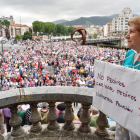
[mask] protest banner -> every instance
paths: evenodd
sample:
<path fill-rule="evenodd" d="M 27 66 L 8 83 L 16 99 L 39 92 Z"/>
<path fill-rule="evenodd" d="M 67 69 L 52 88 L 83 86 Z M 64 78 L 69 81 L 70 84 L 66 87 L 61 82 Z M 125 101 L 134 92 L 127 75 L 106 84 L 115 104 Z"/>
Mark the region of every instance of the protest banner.
<path fill-rule="evenodd" d="M 140 105 L 140 71 L 138 70 L 133 69 L 105 62 L 97 60 L 95 62 L 95 91 L 93 97 L 93 105 L 109 117 L 111 118 L 122 126 L 135 134 L 140 137 L 140 118 L 139 113 L 140 115 L 140 111 L 138 108 Z"/>

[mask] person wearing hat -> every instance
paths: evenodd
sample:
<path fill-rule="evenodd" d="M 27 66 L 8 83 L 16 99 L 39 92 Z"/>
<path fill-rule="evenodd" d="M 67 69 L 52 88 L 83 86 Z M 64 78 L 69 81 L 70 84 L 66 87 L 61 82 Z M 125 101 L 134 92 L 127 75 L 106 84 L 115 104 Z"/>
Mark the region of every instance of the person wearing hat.
<path fill-rule="evenodd" d="M 62 103 L 58 105 L 57 106 L 57 110 L 58 108 L 59 112 L 57 120 L 58 123 L 65 123 L 65 121 L 63 117 L 65 110 L 65 105 L 66 104 Z"/>
<path fill-rule="evenodd" d="M 42 109 L 38 110 L 39 113 L 41 117 L 41 124 L 48 124 L 48 122 L 49 122 L 47 118 L 49 110 L 48 107 L 49 109 L 49 104 L 47 102 L 43 102 L 41 106 L 42 106 Z"/>

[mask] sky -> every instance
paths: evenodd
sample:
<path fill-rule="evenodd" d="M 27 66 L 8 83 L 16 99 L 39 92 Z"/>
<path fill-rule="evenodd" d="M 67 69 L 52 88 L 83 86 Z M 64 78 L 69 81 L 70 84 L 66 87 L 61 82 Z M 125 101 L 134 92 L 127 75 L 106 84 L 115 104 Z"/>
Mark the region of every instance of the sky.
<path fill-rule="evenodd" d="M 81 17 L 102 16 L 109 16 L 115 14 L 121 14 L 122 10 L 127 7 L 131 8 L 133 14 L 137 14 L 140 15 L 140 0 L 0 0 L 0 17 L 4 16 L 9 17 L 11 16 L 9 15 L 13 15 L 13 16 L 15 23 L 20 23 L 20 16 L 21 18 L 21 24 L 25 24 L 29 26 L 31 26 L 33 22 L 37 20 L 40 21 L 47 22 L 51 22 L 62 19 L 68 20 L 68 21 L 80 18 Z"/>

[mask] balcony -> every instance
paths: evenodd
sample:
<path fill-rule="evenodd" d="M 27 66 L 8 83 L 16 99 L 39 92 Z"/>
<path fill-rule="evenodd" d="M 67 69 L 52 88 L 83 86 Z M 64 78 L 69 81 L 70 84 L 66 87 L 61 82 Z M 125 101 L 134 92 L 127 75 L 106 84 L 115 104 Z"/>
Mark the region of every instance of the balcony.
<path fill-rule="evenodd" d="M 11 132 L 10 133 L 6 133 L 2 136 L 1 134 L 0 136 L 0 140 L 53 140 L 51 139 L 58 140 L 84 140 L 82 139 L 89 140 L 114 140 L 115 136 L 114 132 L 110 131 L 105 128 L 108 122 L 106 116 L 101 111 L 97 120 L 98 127 L 97 129 L 89 126 L 90 118 L 89 107 L 92 103 L 92 101 L 94 89 L 78 87 L 30 87 L 32 88 L 16 89 L 4 91 L 1 92 L 0 101 L 0 107 L 1 109 L 7 107 L 11 109 L 11 115 L 10 124 L 12 128 Z M 31 108 L 31 112 L 30 121 L 32 124 L 31 126 L 23 127 L 20 126 L 20 125 L 22 121 L 18 114 L 17 113 L 17 105 L 19 104 L 30 104 Z M 48 117 L 49 123 L 44 125 L 40 125 L 40 116 L 37 110 L 37 103 L 39 103 L 40 102 L 48 102 L 49 104 L 49 112 Z M 83 108 L 83 111 L 80 120 L 83 123 L 80 125 L 74 125 L 73 122 L 74 115 L 71 108 L 73 102 L 77 102 L 82 104 Z M 65 102 L 66 106 L 65 112 L 64 116 L 65 122 L 64 124 L 59 124 L 56 122 L 57 118 L 57 115 L 55 109 L 55 102 Z"/>

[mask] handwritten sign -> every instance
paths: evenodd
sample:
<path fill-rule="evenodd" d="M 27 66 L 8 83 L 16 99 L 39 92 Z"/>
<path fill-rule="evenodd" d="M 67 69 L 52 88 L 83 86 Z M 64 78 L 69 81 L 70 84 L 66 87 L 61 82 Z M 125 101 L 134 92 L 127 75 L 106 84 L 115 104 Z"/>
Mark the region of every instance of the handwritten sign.
<path fill-rule="evenodd" d="M 139 113 L 140 115 L 140 110 L 137 109 L 140 105 L 140 71 L 138 70 L 128 68 L 117 65 L 96 60 L 95 63 L 95 92 L 93 96 L 93 105 L 108 116 L 125 128 L 129 130 L 138 136 L 140 136 L 140 118 Z"/>
<path fill-rule="evenodd" d="M 54 73 L 54 68 L 51 66 L 46 66 L 43 70 L 44 73 L 46 73 L 46 72 L 50 74 L 51 75 L 55 74 Z"/>

